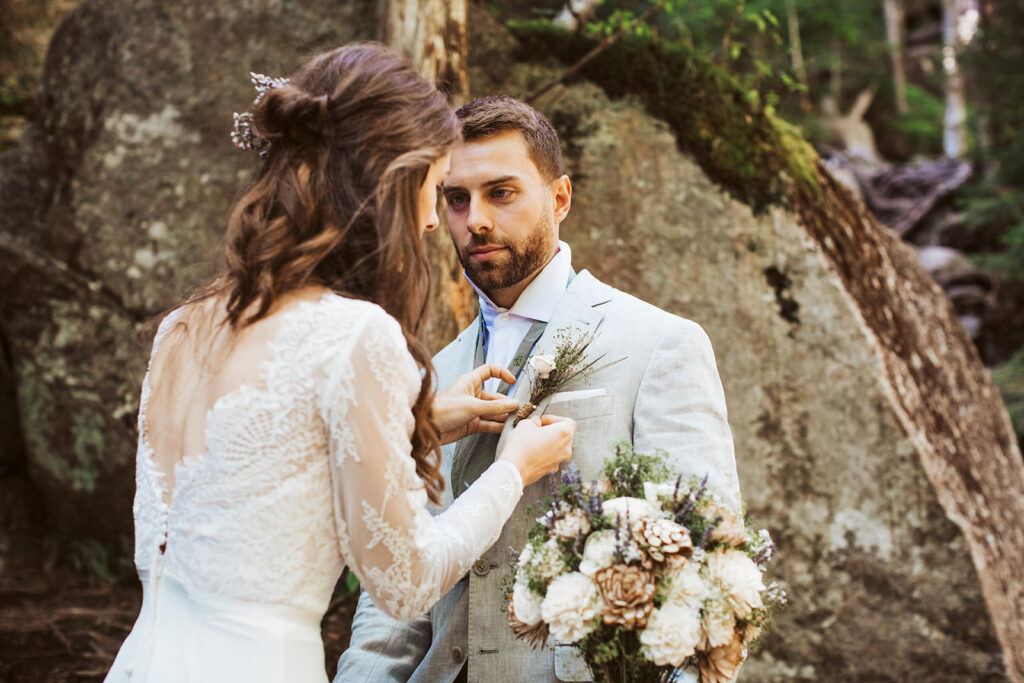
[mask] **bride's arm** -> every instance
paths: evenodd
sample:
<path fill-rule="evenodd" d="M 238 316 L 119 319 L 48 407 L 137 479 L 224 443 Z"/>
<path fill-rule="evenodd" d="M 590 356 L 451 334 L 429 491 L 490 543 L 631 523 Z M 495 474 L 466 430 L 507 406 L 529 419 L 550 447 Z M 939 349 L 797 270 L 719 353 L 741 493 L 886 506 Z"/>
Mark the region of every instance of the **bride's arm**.
<path fill-rule="evenodd" d="M 343 557 L 378 607 L 397 619 L 406 620 L 426 611 L 466 573 L 474 560 L 495 542 L 523 492 L 519 468 L 505 461 L 496 462 L 442 514 L 432 518 L 426 508 L 427 496 L 412 459 L 410 437 L 414 424 L 411 408 L 419 390 L 419 373 L 396 322 L 379 311 L 373 312 L 349 353 L 331 363 L 321 396 L 321 413 L 330 435 L 330 462 L 337 529 Z"/>

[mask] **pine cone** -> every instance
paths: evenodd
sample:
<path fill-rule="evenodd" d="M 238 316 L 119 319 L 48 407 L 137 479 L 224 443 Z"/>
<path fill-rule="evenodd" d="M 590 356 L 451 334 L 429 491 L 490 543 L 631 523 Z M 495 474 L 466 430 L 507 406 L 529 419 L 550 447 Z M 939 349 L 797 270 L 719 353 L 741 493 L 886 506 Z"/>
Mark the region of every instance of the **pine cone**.
<path fill-rule="evenodd" d="M 712 531 L 709 541 L 724 543 L 737 549 L 749 541 L 744 521 L 728 509 L 715 503 L 710 503 L 701 511 L 703 516 L 711 520 L 720 518 L 719 522 Z"/>
<path fill-rule="evenodd" d="M 736 636 L 726 645 L 706 651 L 700 653 L 699 659 L 700 679 L 701 683 L 728 683 L 734 680 L 742 663 L 746 657 L 747 652 L 740 634 L 737 630 Z"/>
<path fill-rule="evenodd" d="M 681 554 L 686 558 L 692 554 L 693 546 L 692 540 L 687 529 L 673 521 L 665 519 L 645 519 L 634 527 L 634 536 L 639 543 L 645 547 L 651 558 L 658 562 L 664 562 L 667 556 Z"/>
<path fill-rule="evenodd" d="M 507 617 L 508 623 L 517 637 L 523 639 L 535 650 L 543 646 L 549 634 L 549 628 L 547 623 L 542 620 L 531 626 L 519 621 L 516 617 L 512 600 L 510 599 L 507 606 Z"/>
<path fill-rule="evenodd" d="M 629 630 L 646 628 L 648 618 L 653 610 L 653 599 L 656 589 L 656 585 L 654 572 L 643 567 L 617 564 L 599 571 L 595 575 L 595 581 L 600 589 L 605 602 L 605 610 L 602 617 L 605 624 L 620 624 Z"/>

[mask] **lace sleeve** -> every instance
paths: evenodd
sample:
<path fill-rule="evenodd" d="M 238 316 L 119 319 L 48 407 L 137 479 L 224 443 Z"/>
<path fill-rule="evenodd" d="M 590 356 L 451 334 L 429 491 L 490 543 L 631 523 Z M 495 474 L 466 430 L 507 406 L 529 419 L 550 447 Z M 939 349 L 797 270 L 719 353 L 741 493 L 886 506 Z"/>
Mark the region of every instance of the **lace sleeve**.
<path fill-rule="evenodd" d="M 497 462 L 445 512 L 433 518 L 426 509 L 428 499 L 422 480 L 416 475 L 410 439 L 414 423 L 411 407 L 419 391 L 420 375 L 396 322 L 377 309 L 355 339 L 349 354 L 340 351 L 325 379 L 326 386 L 321 395 L 321 412 L 330 434 L 330 461 L 336 521 L 341 553 L 377 606 L 396 619 L 406 620 L 426 611 L 464 575 L 474 560 L 495 542 L 522 494 L 522 483 L 518 470 L 507 462 Z"/>

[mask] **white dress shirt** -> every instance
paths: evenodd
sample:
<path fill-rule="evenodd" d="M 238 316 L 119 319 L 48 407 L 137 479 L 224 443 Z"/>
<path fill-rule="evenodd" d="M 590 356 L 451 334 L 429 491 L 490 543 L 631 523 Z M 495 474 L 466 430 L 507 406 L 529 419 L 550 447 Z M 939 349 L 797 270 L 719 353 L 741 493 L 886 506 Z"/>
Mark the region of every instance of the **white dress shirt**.
<path fill-rule="evenodd" d="M 467 278 L 478 294 L 481 313 L 486 330 L 484 339 L 485 361 L 502 367 L 508 367 L 527 332 L 535 321 L 549 322 L 557 304 L 568 284 L 571 272 L 571 251 L 568 244 L 559 240 L 559 250 L 556 254 L 520 295 L 511 308 L 499 308 L 471 279 Z M 499 379 L 491 379 L 484 383 L 485 390 L 495 391 L 500 383 Z M 510 395 L 514 389 L 514 384 L 509 390 Z"/>

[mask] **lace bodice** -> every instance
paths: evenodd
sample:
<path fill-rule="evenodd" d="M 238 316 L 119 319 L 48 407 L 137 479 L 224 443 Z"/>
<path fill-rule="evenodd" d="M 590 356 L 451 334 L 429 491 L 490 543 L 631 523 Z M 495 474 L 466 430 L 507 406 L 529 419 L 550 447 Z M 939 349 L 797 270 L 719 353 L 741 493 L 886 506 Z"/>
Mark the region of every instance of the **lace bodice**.
<path fill-rule="evenodd" d="M 407 619 L 425 611 L 467 571 L 474 560 L 495 541 L 521 495 L 522 483 L 516 467 L 499 461 L 444 513 L 433 518 L 426 509 L 427 497 L 411 457 L 412 407 L 419 390 L 420 376 L 397 323 L 376 305 L 326 293 L 318 302 L 303 302 L 282 312 L 282 326 L 269 346 L 259 385 L 245 385 L 220 397 L 207 414 L 204 452 L 176 464 L 172 492 L 156 465 L 146 428 L 161 417 L 148 414 L 150 371 L 144 380 L 140 410 L 135 502 L 135 563 L 143 579 L 157 572 L 173 576 L 189 592 L 285 606 L 323 614 L 344 564 L 349 564 L 377 605 L 398 619 Z M 180 309 L 163 320 L 154 343 L 153 355 L 179 317 Z"/>

